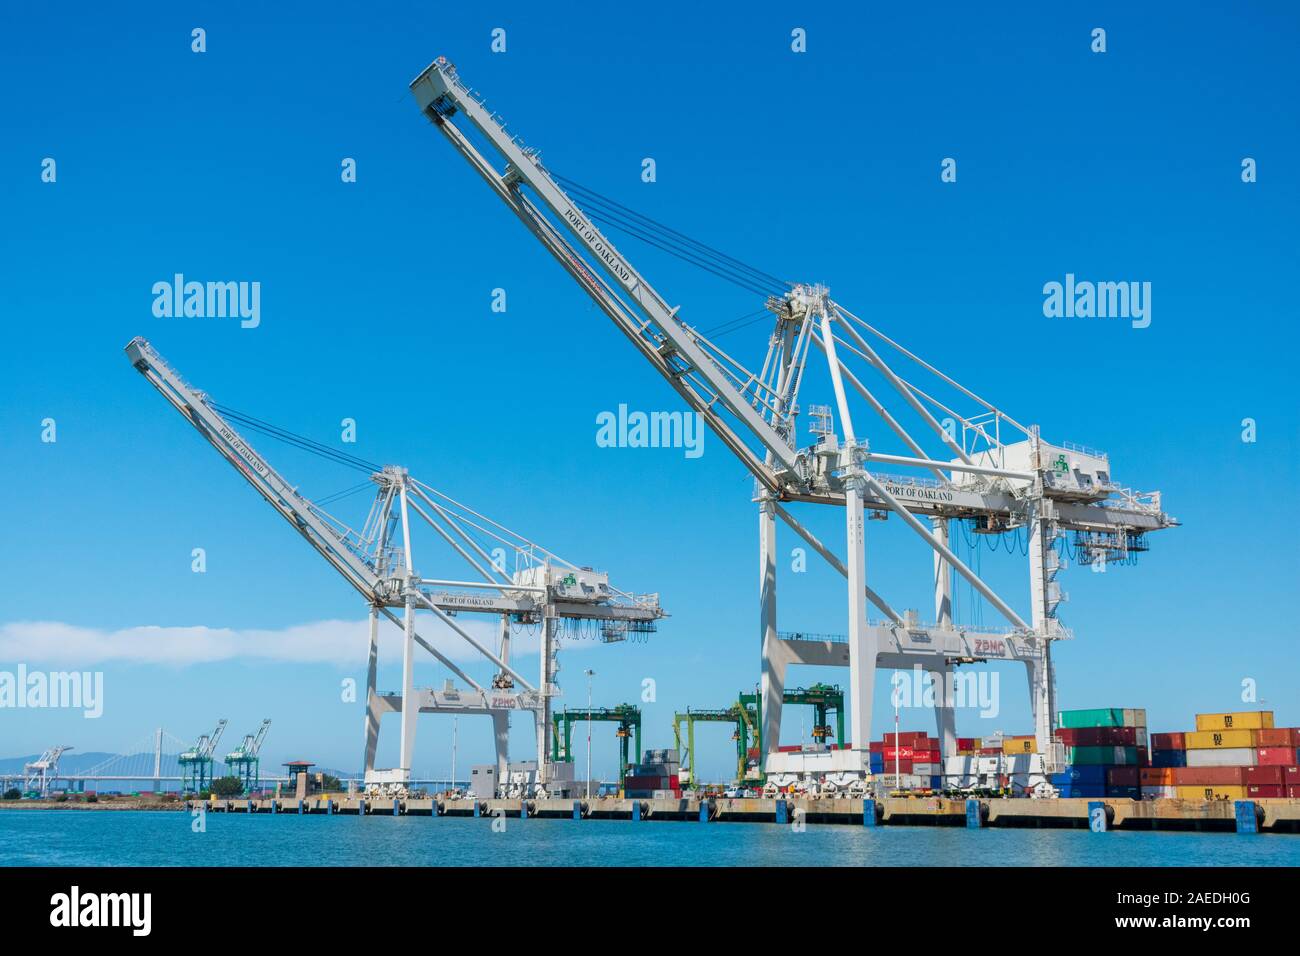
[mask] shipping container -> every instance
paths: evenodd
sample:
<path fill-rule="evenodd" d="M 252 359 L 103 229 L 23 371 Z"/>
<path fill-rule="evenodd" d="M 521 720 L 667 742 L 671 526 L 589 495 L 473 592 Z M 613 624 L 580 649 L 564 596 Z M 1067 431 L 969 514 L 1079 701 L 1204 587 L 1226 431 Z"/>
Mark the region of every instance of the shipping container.
<path fill-rule="evenodd" d="M 1139 744 L 1137 727 L 1087 727 L 1085 728 L 1065 728 L 1058 730 L 1056 736 L 1067 746 L 1135 746 Z"/>
<path fill-rule="evenodd" d="M 1150 746 L 1153 751 L 1164 750 L 1186 750 L 1185 735 L 1180 732 L 1176 733 L 1156 733 L 1150 735 Z"/>
<path fill-rule="evenodd" d="M 1016 736 L 1004 738 L 1002 750 L 1003 754 L 1020 754 L 1033 753 L 1037 751 L 1037 742 L 1035 736 Z"/>
<path fill-rule="evenodd" d="M 1133 747 L 1066 747 L 1066 762 L 1071 765 L 1090 764 L 1113 765 L 1137 765 L 1137 749 Z"/>
<path fill-rule="evenodd" d="M 1256 757 L 1253 762 L 1259 766 L 1274 766 L 1280 767 L 1294 765 L 1296 755 L 1290 747 L 1261 747 L 1256 750 Z"/>
<path fill-rule="evenodd" d="M 1286 794 L 1286 788 L 1280 784 L 1248 784 L 1246 788 L 1248 797 L 1253 799 L 1256 798 L 1283 798 Z"/>
<path fill-rule="evenodd" d="M 1245 786 L 1245 767 L 1188 767 L 1186 768 L 1176 768 L 1172 770 L 1175 786 L 1213 786 L 1224 785 Z"/>
<path fill-rule="evenodd" d="M 1104 786 L 1106 781 L 1106 772 L 1109 768 L 1104 765 L 1069 765 L 1061 772 L 1051 775 L 1050 781 L 1053 785 L 1058 787 L 1068 784 L 1080 784 Z"/>
<path fill-rule="evenodd" d="M 1056 785 L 1061 798 L 1090 798 L 1106 796 L 1106 787 L 1102 784 L 1067 783 Z"/>
<path fill-rule="evenodd" d="M 1237 766 L 1243 767 L 1255 765 L 1257 750 L 1249 748 L 1225 748 L 1223 749 L 1212 749 L 1190 750 L 1186 751 L 1186 767 L 1196 767 Z"/>
<path fill-rule="evenodd" d="M 967 738 L 957 737 L 956 742 L 957 750 L 978 750 L 982 745 L 980 738 Z"/>
<path fill-rule="evenodd" d="M 1242 729 L 1270 729 L 1274 727 L 1274 716 L 1272 711 L 1257 711 L 1253 712 L 1240 712 L 1201 714 L 1195 715 L 1197 732 L 1208 731 Z"/>
<path fill-rule="evenodd" d="M 1283 779 L 1283 783 L 1287 785 L 1295 785 L 1300 784 L 1300 766 L 1291 766 L 1282 768 Z"/>
<path fill-rule="evenodd" d="M 1154 786 L 1174 786 L 1173 772 L 1171 768 L 1152 768 L 1139 768 L 1139 783 L 1143 788 Z"/>
<path fill-rule="evenodd" d="M 1105 789 L 1105 796 L 1109 798 L 1126 799 L 1137 800 L 1141 798 L 1141 792 L 1139 787 L 1135 785 L 1127 786 L 1116 786 L 1108 785 Z"/>
<path fill-rule="evenodd" d="M 1178 797 L 1182 799 L 1203 801 L 1220 800 L 1231 800 L 1246 799 L 1246 787 L 1241 785 L 1206 785 L 1202 786 L 1186 785 L 1177 786 Z"/>
<path fill-rule="evenodd" d="M 1243 779 L 1246 785 L 1271 785 L 1284 786 L 1284 768 L 1280 766 L 1253 766 L 1246 768 Z"/>
<path fill-rule="evenodd" d="M 1152 799 L 1175 799 L 1178 795 L 1176 786 L 1171 785 L 1159 785 L 1155 786 L 1142 786 L 1142 797 Z"/>
<path fill-rule="evenodd" d="M 1256 747 L 1254 731 L 1249 729 L 1222 729 L 1185 733 L 1186 748 L 1189 752 L 1196 749 L 1206 749 L 1226 748 L 1235 749 Z"/>
<path fill-rule="evenodd" d="M 1255 734 L 1256 746 L 1262 748 L 1269 747 L 1294 748 L 1292 728 L 1280 728 L 1276 729 L 1266 728 L 1256 730 Z"/>
<path fill-rule="evenodd" d="M 1058 725 L 1065 729 L 1094 727 L 1116 727 L 1125 725 L 1123 709 L 1109 708 L 1062 711 L 1058 715 Z"/>
<path fill-rule="evenodd" d="M 1108 787 L 1135 787 L 1139 785 L 1139 768 L 1135 766 L 1117 766 L 1108 768 L 1106 779 Z"/>
<path fill-rule="evenodd" d="M 1186 767 L 1186 752 L 1182 750 L 1154 750 L 1151 755 L 1150 766 L 1158 768 Z"/>

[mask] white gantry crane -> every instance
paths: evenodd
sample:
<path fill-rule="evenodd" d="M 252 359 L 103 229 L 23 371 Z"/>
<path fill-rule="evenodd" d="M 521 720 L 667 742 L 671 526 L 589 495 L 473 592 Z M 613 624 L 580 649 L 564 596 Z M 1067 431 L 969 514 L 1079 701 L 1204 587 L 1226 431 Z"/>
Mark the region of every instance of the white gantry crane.
<path fill-rule="evenodd" d="M 480 714 L 493 718 L 499 779 L 506 780 L 509 713 L 530 711 L 535 719 L 539 792 L 566 789 L 562 776 L 571 766 L 551 762 L 552 700 L 559 695 L 559 642 L 566 635 L 592 635 L 608 643 L 651 632 L 664 615 L 657 593 L 633 594 L 613 588 L 606 573 L 573 564 L 411 476 L 403 466 L 376 466 L 219 405 L 183 381 L 146 340 L 136 337 L 125 347 L 131 363 L 199 432 L 362 596 L 370 609 L 364 759 L 367 788 L 391 791 L 403 789 L 411 778 L 418 713 Z M 298 492 L 235 429 L 231 421 L 366 472 L 376 493 L 364 522 L 356 531 Z M 417 611 L 427 612 L 497 670 L 485 687 L 417 632 Z M 471 580 L 424 577 L 415 570 L 416 542 L 412 532 L 421 522 L 466 563 Z M 402 692 L 382 693 L 376 688 L 380 616 L 403 628 Z M 399 767 L 384 770 L 374 768 L 381 716 L 401 713 Z M 510 662 L 511 638 L 517 626 L 537 632 L 541 666 L 532 680 Z M 414 686 L 415 647 L 428 652 L 467 687 L 461 690 L 449 680 L 441 690 Z M 457 621 L 457 616 L 468 613 L 495 616 L 501 624 L 495 650 Z"/>
<path fill-rule="evenodd" d="M 833 752 L 823 767 L 848 779 L 865 774 L 876 669 L 921 666 L 936 677 L 936 715 L 944 757 L 956 751 L 952 666 L 991 660 L 1021 661 L 1027 669 L 1036 738 L 1049 768 L 1061 758 L 1054 742 L 1056 704 L 1051 643 L 1071 635 L 1057 619 L 1062 539 L 1071 532 L 1083 563 L 1115 561 L 1146 549 L 1145 533 L 1177 525 L 1161 508 L 1160 494 L 1133 492 L 1114 483 L 1106 454 L 1067 443 L 1054 445 L 834 301 L 822 285 L 784 283 L 545 169 L 535 148 L 525 146 L 440 57 L 410 83 L 419 108 L 514 214 L 755 477 L 759 516 L 762 737 L 768 774 L 789 771 L 797 758 L 778 752 L 785 671 L 790 664 L 846 665 L 850 668 L 851 750 Z M 764 295 L 764 308 L 774 326 L 761 367 L 754 373 L 687 322 L 597 227 L 599 221 Z M 847 642 L 778 631 L 776 521 L 780 519 L 848 581 Z M 867 584 L 865 519 L 895 515 L 933 554 L 934 621 L 923 624 L 915 613 L 900 614 Z M 950 522 L 987 535 L 1018 534 L 1027 538 L 1030 613 L 1024 618 L 950 547 Z M 823 357 L 841 433 L 835 433 L 827 407 L 814 414 L 816 444 L 798 448 L 796 425 L 800 390 L 813 348 Z M 847 555 L 841 559 L 790 512 L 791 503 L 845 506 Z M 969 628 L 953 622 L 954 571 L 1007 620 L 1004 628 Z M 468 138 L 466 123 L 487 143 L 487 156 Z M 886 358 L 906 360 L 912 380 L 905 378 Z M 868 620 L 868 603 L 884 617 L 876 624 Z M 896 418 L 878 393 L 901 405 Z M 909 471 L 905 477 L 882 473 L 879 466 Z M 867 418 L 888 428 L 868 432 Z"/>
<path fill-rule="evenodd" d="M 46 749 L 36 761 L 24 763 L 24 792 L 38 794 L 42 797 L 46 797 L 58 775 L 58 765 L 62 754 L 74 748 L 66 744 Z"/>

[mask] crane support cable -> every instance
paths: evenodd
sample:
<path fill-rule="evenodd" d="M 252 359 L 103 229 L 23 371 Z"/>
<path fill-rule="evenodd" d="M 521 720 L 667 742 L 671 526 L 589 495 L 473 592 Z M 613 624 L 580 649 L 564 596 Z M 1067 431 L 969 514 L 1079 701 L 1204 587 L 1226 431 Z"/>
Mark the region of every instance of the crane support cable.
<path fill-rule="evenodd" d="M 839 313 L 857 324 L 952 386 L 1027 435 L 1031 431 L 981 397 L 875 328 L 862 319 L 836 303 L 835 308 Z"/>
<path fill-rule="evenodd" d="M 253 430 L 340 464 L 368 472 L 382 471 L 381 466 L 261 420 L 218 403 L 209 403 L 211 408 L 223 415 Z"/>
<path fill-rule="evenodd" d="M 584 210 L 592 220 L 644 242 L 750 292 L 761 295 L 770 295 L 774 291 L 769 287 L 762 286 L 753 281 L 722 270 L 680 248 L 675 248 L 659 238 L 648 235 L 635 227 L 622 223 L 588 207 Z"/>
<path fill-rule="evenodd" d="M 755 279 L 770 283 L 783 290 L 790 287 L 792 283 L 752 266 L 740 260 L 613 200 L 569 178 L 552 173 L 552 177 L 572 191 L 587 195 L 620 211 L 646 224 L 646 226 L 688 244 L 718 260 L 750 273 Z"/>

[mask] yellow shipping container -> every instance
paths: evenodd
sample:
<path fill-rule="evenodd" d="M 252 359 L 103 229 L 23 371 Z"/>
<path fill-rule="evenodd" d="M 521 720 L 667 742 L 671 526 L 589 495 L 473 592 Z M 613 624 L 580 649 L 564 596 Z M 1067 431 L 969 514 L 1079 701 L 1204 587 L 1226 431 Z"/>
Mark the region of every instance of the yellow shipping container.
<path fill-rule="evenodd" d="M 1180 785 L 1175 788 L 1179 799 L 1202 801 L 1219 800 L 1233 800 L 1246 799 L 1246 786 L 1232 785 L 1198 786 L 1190 785 Z"/>
<path fill-rule="evenodd" d="M 1185 749 L 1252 748 L 1256 746 L 1255 730 L 1243 729 L 1224 729 L 1190 732 L 1185 734 Z"/>
<path fill-rule="evenodd" d="M 1009 755 L 1031 753 L 1036 753 L 1036 736 L 1020 736 L 1004 738 L 1003 743 L 1003 753 Z"/>
<path fill-rule="evenodd" d="M 1273 729 L 1274 725 L 1274 716 L 1272 711 L 1259 711 L 1257 712 L 1242 712 L 1203 714 L 1195 714 L 1197 731 Z"/>

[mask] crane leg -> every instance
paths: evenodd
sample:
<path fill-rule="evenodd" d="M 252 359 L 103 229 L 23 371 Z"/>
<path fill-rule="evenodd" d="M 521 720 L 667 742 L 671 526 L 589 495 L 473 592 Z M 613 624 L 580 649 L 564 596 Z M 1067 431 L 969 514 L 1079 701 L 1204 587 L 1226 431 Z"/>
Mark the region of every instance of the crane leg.
<path fill-rule="evenodd" d="M 415 692 L 414 679 L 415 614 L 414 599 L 408 596 L 405 601 L 403 655 L 403 681 L 399 767 L 409 779 L 413 765 L 416 728 L 419 707 Z"/>
<path fill-rule="evenodd" d="M 365 727 L 364 771 L 367 775 L 374 769 L 377 747 L 380 719 L 377 708 L 376 696 L 378 645 L 378 609 L 372 606 L 369 613 L 369 647 L 365 704 L 366 708 Z"/>
<path fill-rule="evenodd" d="M 498 784 L 504 782 L 508 775 L 508 749 L 509 727 L 509 711 L 498 710 L 491 713 L 493 727 Z"/>
<path fill-rule="evenodd" d="M 877 637 L 868 625 L 866 605 L 866 580 L 863 485 L 860 478 L 851 477 L 846 484 L 847 589 L 849 618 L 848 625 L 851 709 L 850 716 L 850 746 L 855 753 L 860 753 L 865 764 L 869 748 L 875 679 L 879 649 Z"/>
<path fill-rule="evenodd" d="M 948 757 L 956 754 L 956 734 L 955 689 L 953 682 L 953 668 L 951 664 L 947 664 L 931 671 L 935 682 L 935 706 L 937 733 L 940 745 L 940 759 L 941 765 Z"/>
<path fill-rule="evenodd" d="M 763 755 L 778 752 L 785 677 L 784 650 L 778 646 L 776 607 L 776 517 L 775 504 L 769 498 L 760 502 L 759 519 L 760 566 L 760 618 L 762 657 L 761 686 L 761 730 Z"/>

